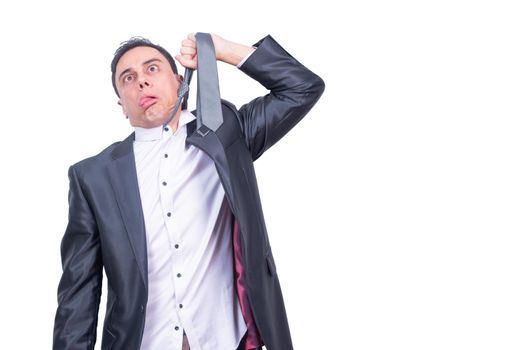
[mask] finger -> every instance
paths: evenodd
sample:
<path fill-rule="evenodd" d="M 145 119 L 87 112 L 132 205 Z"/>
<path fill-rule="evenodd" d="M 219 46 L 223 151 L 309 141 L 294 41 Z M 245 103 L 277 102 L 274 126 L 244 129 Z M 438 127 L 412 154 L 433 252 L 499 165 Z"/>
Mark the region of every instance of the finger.
<path fill-rule="evenodd" d="M 196 42 L 194 41 L 192 41 L 188 39 L 184 39 L 183 41 L 182 39 L 181 46 L 184 47 L 189 47 L 196 48 Z"/>
<path fill-rule="evenodd" d="M 191 47 L 181 47 L 180 52 L 183 55 L 187 55 L 194 56 L 196 53 L 196 49 Z"/>
<path fill-rule="evenodd" d="M 197 64 L 196 59 L 192 59 L 182 55 L 176 55 L 175 58 L 181 65 L 187 68 L 197 69 Z"/>
<path fill-rule="evenodd" d="M 189 33 L 187 37 L 188 39 L 192 41 L 196 41 L 195 33 Z"/>
<path fill-rule="evenodd" d="M 180 59 L 187 63 L 188 62 L 195 61 L 194 56 L 190 55 L 185 55 L 181 54 L 177 56 L 181 58 Z"/>
<path fill-rule="evenodd" d="M 196 61 L 195 58 L 195 56 L 187 55 L 181 55 L 182 59 L 183 59 L 189 64 L 191 62 Z"/>

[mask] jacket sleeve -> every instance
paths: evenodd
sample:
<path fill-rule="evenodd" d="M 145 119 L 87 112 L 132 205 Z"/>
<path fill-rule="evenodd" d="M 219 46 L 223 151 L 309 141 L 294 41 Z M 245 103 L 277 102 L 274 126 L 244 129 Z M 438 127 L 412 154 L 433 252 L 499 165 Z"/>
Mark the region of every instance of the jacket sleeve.
<path fill-rule="evenodd" d="M 61 245 L 61 252 L 63 272 L 58 289 L 58 306 L 56 314 L 54 328 L 53 349 L 58 350 L 94 349 L 96 337 L 96 329 L 101 292 L 102 274 L 102 263 L 100 243 L 96 221 L 88 202 L 84 194 L 75 167 L 71 166 L 69 170 L 70 189 L 68 198 L 69 202 L 69 221 Z"/>
<path fill-rule="evenodd" d="M 259 97 L 239 108 L 239 119 L 246 143 L 251 153 L 253 160 L 255 160 L 280 139 L 304 117 L 319 99 L 323 92 L 325 87 L 323 80 L 300 63 L 282 48 L 270 35 L 255 44 L 257 48 L 240 67 L 242 71 L 263 85 L 270 93 L 264 96 Z"/>

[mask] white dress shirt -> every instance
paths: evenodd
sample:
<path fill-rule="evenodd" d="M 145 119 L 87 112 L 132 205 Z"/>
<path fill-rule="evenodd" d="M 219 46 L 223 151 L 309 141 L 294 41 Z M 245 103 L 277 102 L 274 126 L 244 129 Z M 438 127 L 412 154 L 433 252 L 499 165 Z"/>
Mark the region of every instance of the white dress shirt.
<path fill-rule="evenodd" d="M 213 161 L 201 150 L 186 143 L 186 124 L 196 118 L 190 112 L 183 110 L 180 117 L 178 129 L 173 133 L 171 128 L 156 127 L 148 129 L 135 127 L 134 152 L 147 239 L 148 277 L 148 298 L 141 350 L 181 350 L 184 330 L 187 336 L 191 350 L 235 350 L 246 331 L 246 326 L 235 289 L 233 272 L 232 225 L 232 215 Z"/>

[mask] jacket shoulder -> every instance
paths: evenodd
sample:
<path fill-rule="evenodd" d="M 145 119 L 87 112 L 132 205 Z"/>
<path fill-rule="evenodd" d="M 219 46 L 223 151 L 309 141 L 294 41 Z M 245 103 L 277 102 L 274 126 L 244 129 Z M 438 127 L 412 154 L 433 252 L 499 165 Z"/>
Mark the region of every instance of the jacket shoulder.
<path fill-rule="evenodd" d="M 82 174 L 93 171 L 98 171 L 107 164 L 113 159 L 112 154 L 115 148 L 119 146 L 123 141 L 117 141 L 107 147 L 97 154 L 79 161 L 73 164 L 70 168 L 74 169 L 77 173 Z"/>
<path fill-rule="evenodd" d="M 240 112 L 234 104 L 227 100 L 221 98 L 222 111 L 224 122 L 230 129 L 233 124 L 236 131 L 242 132 L 242 128 Z M 197 114 L 197 109 L 190 112 L 196 116 Z"/>
<path fill-rule="evenodd" d="M 227 121 L 232 122 L 237 126 L 238 126 L 239 131 L 243 131 L 242 130 L 241 116 L 239 111 L 235 105 L 229 101 L 225 100 L 226 99 L 221 99 L 223 115 L 224 117 L 224 121 Z"/>
<path fill-rule="evenodd" d="M 226 99 L 221 99 L 221 101 L 223 112 L 228 112 L 236 114 L 238 114 L 238 110 L 234 104 L 229 101 L 225 100 Z"/>

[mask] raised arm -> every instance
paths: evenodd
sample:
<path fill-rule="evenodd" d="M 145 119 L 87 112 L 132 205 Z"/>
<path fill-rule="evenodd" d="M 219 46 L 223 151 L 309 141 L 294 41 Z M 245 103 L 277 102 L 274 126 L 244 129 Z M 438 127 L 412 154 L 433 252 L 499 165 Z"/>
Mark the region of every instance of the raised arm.
<path fill-rule="evenodd" d="M 267 36 L 256 44 L 257 50 L 239 67 L 242 71 L 263 85 L 271 93 L 257 98 L 241 107 L 239 111 L 242 126 L 246 142 L 252 154 L 252 159 L 256 159 L 285 135 L 289 131 L 305 116 L 318 100 L 322 94 L 325 86 L 322 79 L 300 63 L 278 44 L 271 36 Z"/>
<path fill-rule="evenodd" d="M 300 63 L 285 50 L 269 35 L 255 44 L 256 50 L 252 47 L 232 42 L 213 34 L 213 38 L 217 59 L 226 63 L 237 65 L 247 58 L 239 67 L 243 72 L 263 85 L 270 93 L 262 97 L 257 98 L 242 106 L 239 111 L 239 121 L 248 147 L 254 161 L 279 140 L 305 116 L 318 100 L 322 94 L 325 86 L 323 80 Z M 181 53 L 175 57 L 185 67 L 196 68 L 196 46 L 194 34 L 189 34 L 187 39 L 182 41 Z"/>

